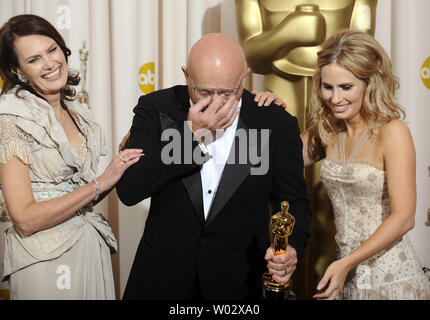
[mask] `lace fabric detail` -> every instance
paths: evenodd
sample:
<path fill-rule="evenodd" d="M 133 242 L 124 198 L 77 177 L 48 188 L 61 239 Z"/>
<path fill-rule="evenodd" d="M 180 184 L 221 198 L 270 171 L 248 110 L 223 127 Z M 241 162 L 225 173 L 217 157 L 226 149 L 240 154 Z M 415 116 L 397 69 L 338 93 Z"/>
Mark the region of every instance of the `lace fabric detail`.
<path fill-rule="evenodd" d="M 421 299 L 430 300 L 430 295 L 428 292 L 428 278 L 424 275 L 418 274 L 417 276 L 398 282 L 387 283 L 378 287 L 377 290 L 373 289 L 359 289 L 353 285 L 353 282 L 348 282 L 343 289 L 340 299 L 359 300 L 416 300 Z"/>
<path fill-rule="evenodd" d="M 344 166 L 349 165 L 359 164 L 372 167 L 375 169 L 385 172 L 384 168 L 383 168 L 379 166 L 374 162 L 366 159 L 354 159 L 353 161 L 349 161 L 345 163 L 343 163 L 340 161 L 336 159 L 330 158 L 326 158 L 323 160 L 331 162 L 332 164 L 337 165 L 344 167 Z"/>
<path fill-rule="evenodd" d="M 26 133 L 16 126 L 16 117 L 11 115 L 0 114 L 0 163 L 4 164 L 11 160 L 13 157 L 17 157 L 22 160 L 26 164 L 30 164 L 32 160 L 31 150 L 30 145 L 35 141 L 30 135 Z"/>

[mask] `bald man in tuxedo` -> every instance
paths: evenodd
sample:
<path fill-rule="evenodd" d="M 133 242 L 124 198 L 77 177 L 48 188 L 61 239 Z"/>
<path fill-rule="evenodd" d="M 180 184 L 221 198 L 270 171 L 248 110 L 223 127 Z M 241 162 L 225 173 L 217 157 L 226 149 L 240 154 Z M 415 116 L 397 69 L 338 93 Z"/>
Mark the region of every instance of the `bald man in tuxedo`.
<path fill-rule="evenodd" d="M 121 201 L 127 205 L 134 205 L 151 196 L 151 205 L 144 232 L 137 251 L 123 298 L 130 299 L 259 299 L 261 276 L 268 267 L 277 281 L 288 281 L 296 268 L 297 260 L 302 256 L 309 234 L 311 215 L 303 173 L 302 145 L 296 118 L 275 105 L 259 109 L 252 94 L 243 88 L 245 78 L 249 71 L 242 48 L 234 39 L 222 34 L 210 34 L 201 38 L 191 49 L 186 66 L 182 67 L 187 84 L 157 91 L 141 97 L 136 107 L 127 148 L 142 148 L 145 154 L 138 163 L 128 169 L 117 185 L 117 191 Z M 285 254 L 274 256 L 270 247 L 269 226 L 269 202 L 278 211 L 283 200 L 289 201 L 291 214 L 295 216 L 296 224 Z"/>

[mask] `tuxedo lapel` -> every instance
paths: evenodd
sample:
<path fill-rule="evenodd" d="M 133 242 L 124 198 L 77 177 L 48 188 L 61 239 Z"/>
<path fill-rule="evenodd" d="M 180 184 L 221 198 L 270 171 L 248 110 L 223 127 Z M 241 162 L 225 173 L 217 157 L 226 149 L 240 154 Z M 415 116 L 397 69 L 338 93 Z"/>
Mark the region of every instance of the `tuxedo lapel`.
<path fill-rule="evenodd" d="M 193 174 L 182 179 L 182 181 L 189 196 L 192 204 L 194 208 L 198 219 L 201 224 L 204 224 L 205 220 L 204 214 L 203 201 L 202 185 L 200 171 L 193 172 Z"/>
<path fill-rule="evenodd" d="M 236 143 L 236 134 L 242 130 L 248 130 L 246 125 L 240 117 L 236 131 L 235 138 L 232 145 L 227 162 L 225 166 L 214 198 L 205 224 L 208 224 L 217 216 L 220 211 L 249 173 L 249 164 L 247 160 L 242 165 L 239 160 L 240 148 L 239 143 Z"/>
<path fill-rule="evenodd" d="M 237 126 L 235 135 L 228 159 L 226 164 L 206 221 L 207 225 L 214 219 L 244 181 L 254 167 L 259 167 L 263 160 L 262 157 L 267 156 L 266 160 L 268 161 L 269 144 L 268 144 L 271 131 L 265 132 L 260 129 L 250 129 L 246 122 L 250 121 L 249 124 L 254 124 L 253 119 L 247 109 L 247 105 L 253 102 L 253 97 L 247 91 L 242 98 L 242 105 Z"/>
<path fill-rule="evenodd" d="M 175 119 L 164 113 L 160 113 L 160 122 L 162 130 L 173 128 L 178 128 L 183 122 L 187 120 L 188 111 L 190 106 L 188 91 L 186 86 L 178 86 L 174 87 L 176 99 L 176 104 Z M 204 215 L 203 202 L 202 185 L 200 171 L 197 171 L 181 180 L 189 196 L 191 202 L 195 210 L 196 215 L 201 224 L 203 224 L 205 220 Z"/>
<path fill-rule="evenodd" d="M 259 165 L 261 158 L 257 156 L 257 149 L 264 150 L 269 137 L 265 140 L 260 139 L 261 135 L 261 130 L 257 129 L 252 133 L 243 120 L 239 118 L 234 141 L 230 151 L 229 157 L 223 171 L 223 173 L 207 218 L 205 223 L 208 224 L 218 215 L 221 210 L 250 173 L 252 167 Z M 264 144 L 258 145 L 258 141 L 263 141 Z"/>

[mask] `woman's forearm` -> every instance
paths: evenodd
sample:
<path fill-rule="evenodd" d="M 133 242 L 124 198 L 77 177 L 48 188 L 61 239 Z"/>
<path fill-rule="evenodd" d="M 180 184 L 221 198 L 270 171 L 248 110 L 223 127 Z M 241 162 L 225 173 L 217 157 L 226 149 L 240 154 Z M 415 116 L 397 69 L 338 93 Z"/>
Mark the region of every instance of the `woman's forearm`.
<path fill-rule="evenodd" d="M 11 215 L 14 224 L 17 228 L 24 236 L 28 236 L 34 233 L 57 225 L 65 221 L 80 209 L 95 199 L 97 190 L 95 182 L 91 182 L 63 196 L 49 200 L 40 202 L 34 202 L 27 206 L 21 214 L 17 215 Z"/>
<path fill-rule="evenodd" d="M 414 227 L 414 216 L 411 214 L 406 217 L 398 215 L 390 215 L 371 236 L 371 237 L 355 250 L 343 258 L 347 263 L 350 269 L 355 267 L 362 262 L 373 256 L 394 243 L 410 230 Z"/>

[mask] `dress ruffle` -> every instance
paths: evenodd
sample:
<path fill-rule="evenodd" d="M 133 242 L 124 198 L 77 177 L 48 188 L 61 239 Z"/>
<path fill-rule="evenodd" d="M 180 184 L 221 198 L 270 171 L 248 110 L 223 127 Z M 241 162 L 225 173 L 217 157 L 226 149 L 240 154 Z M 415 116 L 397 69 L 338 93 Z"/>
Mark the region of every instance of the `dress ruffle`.
<path fill-rule="evenodd" d="M 18 93 L 20 98 L 15 97 L 16 87 L 0 97 L 0 114 L 3 114 L 15 116 L 15 124 L 19 128 L 26 134 L 30 135 L 41 146 L 51 150 L 57 150 L 65 164 L 72 168 L 76 168 L 76 172 L 71 179 L 76 182 L 82 179 L 87 182 L 91 181 L 94 177 L 97 171 L 100 156 L 106 155 L 106 146 L 104 137 L 100 126 L 92 120 L 92 115 L 87 107 L 75 101 L 70 102 L 66 102 L 69 113 L 75 121 L 78 127 L 87 139 L 86 144 L 88 151 L 89 159 L 83 159 L 76 151 L 73 145 L 70 143 L 64 130 L 57 120 L 54 109 L 44 100 L 34 95 L 27 91 L 23 90 Z M 43 176 L 37 178 L 51 182 L 53 180 L 58 183 L 68 178 L 62 174 L 56 175 L 55 171 L 46 170 L 45 172 L 54 176 Z"/>

